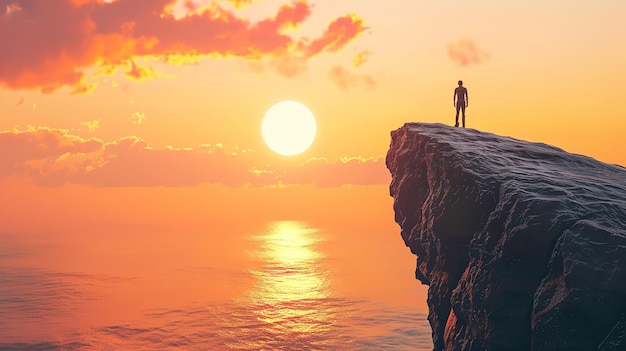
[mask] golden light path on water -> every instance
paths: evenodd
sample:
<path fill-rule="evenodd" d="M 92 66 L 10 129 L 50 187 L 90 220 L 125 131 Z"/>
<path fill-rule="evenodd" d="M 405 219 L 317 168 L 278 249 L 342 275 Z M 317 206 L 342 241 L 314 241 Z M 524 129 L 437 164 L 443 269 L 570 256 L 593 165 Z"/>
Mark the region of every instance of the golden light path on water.
<path fill-rule="evenodd" d="M 255 341 L 252 346 L 249 339 L 245 346 L 232 343 L 228 346 L 234 349 L 269 349 L 280 348 L 285 345 L 322 348 L 331 339 L 329 334 L 335 334 L 332 329 L 336 322 L 336 313 L 345 309 L 345 305 L 333 300 L 328 274 L 322 265 L 324 256 L 317 247 L 322 240 L 320 232 L 316 229 L 307 228 L 306 223 L 293 221 L 272 222 L 264 233 L 252 237 L 258 249 L 253 253 L 260 262 L 251 272 L 256 281 L 246 297 L 258 322 L 255 332 Z M 336 342 L 336 334 L 332 338 Z"/>
<path fill-rule="evenodd" d="M 264 264 L 263 270 L 252 271 L 254 275 L 259 279 L 259 283 L 251 294 L 252 301 L 276 304 L 305 299 L 324 298 L 329 296 L 326 278 L 319 269 L 319 262 L 323 255 L 314 247 L 321 239 L 316 235 L 318 230 L 306 228 L 302 222 L 274 222 L 267 233 L 256 238 L 262 242 L 261 251 L 258 255 L 262 260 Z"/>
<path fill-rule="evenodd" d="M 329 319 L 324 310 L 310 309 L 316 305 L 298 303 L 309 302 L 313 299 L 322 299 L 330 297 L 327 277 L 320 268 L 320 259 L 324 256 L 316 249 L 316 244 L 321 241 L 316 229 L 306 228 L 305 223 L 292 221 L 273 222 L 266 233 L 255 238 L 261 241 L 260 251 L 257 256 L 263 261 L 262 269 L 251 271 L 258 280 L 257 284 L 250 293 L 250 301 L 258 305 L 268 305 L 268 308 L 255 311 L 261 321 L 290 328 L 293 332 L 314 332 L 315 321 L 323 322 Z"/>

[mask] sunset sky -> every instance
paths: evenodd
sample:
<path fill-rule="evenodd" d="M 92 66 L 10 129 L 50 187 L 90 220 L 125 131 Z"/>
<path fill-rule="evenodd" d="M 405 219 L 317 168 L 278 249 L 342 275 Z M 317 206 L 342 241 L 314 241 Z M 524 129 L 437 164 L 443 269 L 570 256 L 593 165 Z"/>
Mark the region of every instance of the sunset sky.
<path fill-rule="evenodd" d="M 420 1 L 410 0 L 368 1 L 358 0 L 324 1 L 245 0 L 213 1 L 0 0 L 0 179 L 2 226 L 22 230 L 48 225 L 108 223 L 172 223 L 183 220 L 230 221 L 246 216 L 262 219 L 335 218 L 338 212 L 373 222 L 371 215 L 394 224 L 388 189 L 389 175 L 383 163 L 391 130 L 414 121 L 454 124 L 453 89 L 461 78 L 469 92 L 467 127 L 527 140 L 544 142 L 606 162 L 626 165 L 624 89 L 626 78 L 626 4 L 623 0 L 587 1 Z M 260 131 L 263 115 L 274 103 L 294 99 L 308 106 L 317 119 L 317 137 L 309 150 L 293 158 L 277 155 L 264 144 Z"/>

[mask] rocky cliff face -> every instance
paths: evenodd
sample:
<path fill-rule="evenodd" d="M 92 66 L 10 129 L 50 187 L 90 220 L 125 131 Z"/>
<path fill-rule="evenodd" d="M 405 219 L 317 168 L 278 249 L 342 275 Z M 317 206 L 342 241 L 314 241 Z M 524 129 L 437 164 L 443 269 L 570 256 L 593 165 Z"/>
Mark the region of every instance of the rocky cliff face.
<path fill-rule="evenodd" d="M 428 301 L 435 350 L 626 350 L 626 169 L 620 166 L 605 164 L 588 157 L 568 153 L 549 145 L 527 142 L 468 129 L 455 128 L 437 124 L 411 123 L 391 133 L 391 143 L 386 161 L 393 178 L 389 189 L 394 201 L 395 218 L 405 243 L 417 257 L 416 278 L 429 286 Z"/>

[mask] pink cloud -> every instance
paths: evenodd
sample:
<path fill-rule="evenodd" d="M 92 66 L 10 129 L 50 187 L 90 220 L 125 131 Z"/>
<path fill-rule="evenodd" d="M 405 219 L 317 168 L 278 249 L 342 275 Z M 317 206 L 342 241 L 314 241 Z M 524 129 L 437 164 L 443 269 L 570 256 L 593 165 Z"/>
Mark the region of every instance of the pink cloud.
<path fill-rule="evenodd" d="M 238 57 L 256 61 L 264 57 L 275 58 L 278 65 L 292 65 L 277 70 L 288 75 L 294 73 L 293 61 L 279 59 L 286 55 L 301 58 L 302 62 L 322 52 L 337 52 L 364 31 L 363 21 L 354 15 L 341 17 L 332 21 L 321 36 L 311 41 L 298 40 L 284 32 L 285 28 L 296 28 L 312 14 L 312 6 L 305 0 L 295 0 L 280 7 L 274 16 L 255 23 L 219 6 L 216 2 L 209 2 L 205 5 L 183 0 L 183 15 L 173 13 L 177 2 L 172 0 L 153 0 L 149 1 L 119 0 L 111 2 L 96 0 L 21 0 L 10 2 L 17 4 L 0 17 L 0 40 L 0 86 L 12 89 L 37 89 L 45 93 L 51 93 L 64 86 L 72 87 L 74 93 L 90 92 L 95 87 L 86 74 L 88 69 L 95 66 L 104 74 L 110 74 L 120 67 L 130 67 L 129 77 L 139 79 L 151 78 L 156 75 L 147 68 L 136 66 L 136 58 L 155 58 L 171 63 L 187 63 L 205 57 Z M 230 0 L 236 5 L 251 3 L 245 0 Z"/>
<path fill-rule="evenodd" d="M 54 160 L 66 154 L 80 154 L 93 153 L 103 149 L 104 145 L 99 139 L 85 139 L 75 136 L 69 135 L 66 131 L 57 129 L 45 128 L 32 128 L 27 131 L 20 131 L 14 130 L 10 131 L 0 132 L 0 150 L 4 150 L 0 153 L 0 175 L 5 175 L 14 173 L 19 174 L 23 173 L 30 161 L 49 161 Z"/>
<path fill-rule="evenodd" d="M 352 73 L 347 69 L 340 65 L 336 65 L 330 70 L 329 75 L 332 81 L 334 81 L 341 89 L 348 90 L 354 87 L 361 86 L 365 87 L 367 89 L 372 89 L 376 86 L 376 82 L 371 76 L 367 75 L 359 75 Z"/>
<path fill-rule="evenodd" d="M 390 180 L 390 176 L 388 171 L 385 166 L 383 157 L 373 158 L 352 157 L 350 158 L 345 158 L 335 162 L 330 162 L 326 159 L 322 158 L 315 158 L 308 161 L 297 167 L 287 170 L 284 175 L 280 178 L 283 183 L 288 184 L 311 184 L 328 187 L 346 185 L 346 184 L 357 185 L 388 184 Z"/>
<path fill-rule="evenodd" d="M 134 80 L 142 80 L 154 78 L 159 75 L 150 67 L 141 66 L 137 64 L 134 60 L 130 60 L 130 66 L 129 70 L 125 72 L 126 76 Z"/>
<path fill-rule="evenodd" d="M 81 122 L 80 125 L 81 126 L 80 130 L 85 130 L 91 132 L 93 132 L 100 128 L 100 124 L 101 120 L 91 120 L 93 121 L 89 121 Z"/>
<path fill-rule="evenodd" d="M 448 54 L 451 59 L 456 63 L 462 66 L 467 66 L 473 64 L 477 64 L 482 62 L 490 56 L 478 47 L 478 45 L 472 40 L 468 38 L 464 38 L 456 42 L 448 44 Z"/>
<path fill-rule="evenodd" d="M 10 131 L 0 132 L 0 148 L 13 151 L 0 154 L 0 176 L 16 175 L 33 177 L 40 185 L 55 186 L 67 183 L 84 184 L 97 187 L 122 186 L 146 187 L 155 186 L 173 187 L 194 186 L 204 183 L 218 183 L 230 186 L 240 186 L 246 184 L 254 186 L 311 184 L 328 187 L 350 184 L 355 185 L 384 184 L 389 183 L 389 176 L 382 158 L 347 158 L 333 162 L 323 159 L 312 159 L 301 164 L 276 167 L 267 166 L 259 167 L 258 155 L 252 150 L 240 149 L 226 150 L 221 144 L 181 149 L 170 148 L 154 149 L 146 141 L 134 136 L 126 137 L 110 143 L 95 139 L 85 139 L 71 135 L 62 130 L 47 128 L 33 128 L 26 131 Z"/>
<path fill-rule="evenodd" d="M 350 41 L 368 29 L 368 28 L 364 26 L 363 20 L 354 15 L 347 15 L 339 18 L 330 23 L 323 35 L 306 45 L 306 50 L 307 56 L 313 56 L 325 50 L 328 52 L 335 52 L 343 48 Z"/>

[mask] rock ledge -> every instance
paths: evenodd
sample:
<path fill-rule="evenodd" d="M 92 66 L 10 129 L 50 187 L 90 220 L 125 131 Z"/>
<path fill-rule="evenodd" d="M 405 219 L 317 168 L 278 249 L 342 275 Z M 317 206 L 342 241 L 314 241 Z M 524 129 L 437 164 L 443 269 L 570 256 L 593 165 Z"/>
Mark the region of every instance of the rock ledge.
<path fill-rule="evenodd" d="M 392 175 L 390 193 L 394 200 L 395 220 L 400 225 L 403 241 L 417 257 L 416 278 L 429 285 L 428 302 L 435 350 L 626 350 L 626 169 L 620 166 L 606 164 L 585 156 L 572 154 L 548 145 L 523 141 L 468 129 L 455 128 L 439 124 L 409 123 L 392 132 L 386 163 Z"/>

